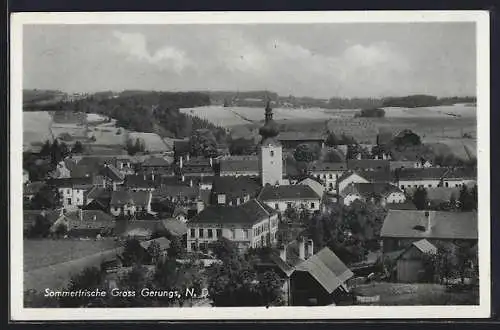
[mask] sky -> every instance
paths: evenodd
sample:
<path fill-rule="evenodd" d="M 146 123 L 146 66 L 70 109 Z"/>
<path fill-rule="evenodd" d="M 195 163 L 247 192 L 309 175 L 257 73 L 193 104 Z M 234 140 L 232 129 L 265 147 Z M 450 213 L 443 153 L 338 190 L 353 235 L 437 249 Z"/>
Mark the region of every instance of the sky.
<path fill-rule="evenodd" d="M 429 94 L 441 97 L 476 95 L 476 40 L 474 23 L 451 22 L 447 23 L 353 23 L 292 24 L 164 25 L 25 25 L 23 33 L 23 87 L 27 89 L 57 89 L 67 92 L 93 92 L 107 90 L 119 91 L 129 89 L 174 91 L 211 90 L 270 90 L 282 95 L 307 96 L 323 98 L 338 97 L 381 97 L 417 94 Z"/>

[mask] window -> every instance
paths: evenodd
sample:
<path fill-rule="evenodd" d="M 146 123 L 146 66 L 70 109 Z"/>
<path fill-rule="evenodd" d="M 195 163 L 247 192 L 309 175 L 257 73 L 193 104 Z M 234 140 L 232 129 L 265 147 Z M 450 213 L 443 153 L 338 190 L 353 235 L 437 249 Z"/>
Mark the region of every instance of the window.
<path fill-rule="evenodd" d="M 235 230 L 233 229 L 231 229 L 231 239 L 235 239 Z"/>
<path fill-rule="evenodd" d="M 315 203 L 311 203 L 311 208 L 315 209 L 313 208 L 315 208 Z"/>
<path fill-rule="evenodd" d="M 192 228 L 190 230 L 190 236 L 191 238 L 195 238 L 195 230 L 196 229 Z"/>
<path fill-rule="evenodd" d="M 270 156 L 273 157 L 274 157 L 274 150 L 271 150 L 270 152 Z"/>
<path fill-rule="evenodd" d="M 68 194 L 72 193 L 71 192 L 71 189 L 67 189 L 66 192 Z"/>
<path fill-rule="evenodd" d="M 277 203 L 275 203 L 275 209 L 278 210 L 279 208 L 279 204 Z"/>
<path fill-rule="evenodd" d="M 197 250 L 196 245 L 196 243 L 191 243 L 191 251 L 196 251 Z"/>
<path fill-rule="evenodd" d="M 429 184 L 428 187 L 431 188 L 432 186 L 432 184 Z"/>
<path fill-rule="evenodd" d="M 70 205 L 71 205 L 71 200 L 72 202 L 71 198 L 67 198 L 67 204 Z"/>
<path fill-rule="evenodd" d="M 292 203 L 290 202 L 287 203 L 287 208 L 292 208 Z"/>
<path fill-rule="evenodd" d="M 333 178 L 332 174 L 329 174 L 329 179 L 333 179 Z"/>
<path fill-rule="evenodd" d="M 204 231 L 201 227 L 201 229 L 199 229 L 199 237 L 202 238 L 204 237 Z"/>
<path fill-rule="evenodd" d="M 447 181 L 445 184 L 445 187 L 449 187 L 449 183 Z"/>
<path fill-rule="evenodd" d="M 212 229 L 207 229 L 207 234 L 208 238 L 213 238 L 213 233 Z"/>
<path fill-rule="evenodd" d="M 401 189 L 404 189 L 405 186 L 403 185 L 401 185 Z"/>
<path fill-rule="evenodd" d="M 216 234 L 217 238 L 220 238 L 222 235 L 222 229 L 216 229 Z"/>
<path fill-rule="evenodd" d="M 249 235 L 248 230 L 245 229 L 244 231 L 243 229 L 244 239 L 248 239 L 249 237 Z"/>

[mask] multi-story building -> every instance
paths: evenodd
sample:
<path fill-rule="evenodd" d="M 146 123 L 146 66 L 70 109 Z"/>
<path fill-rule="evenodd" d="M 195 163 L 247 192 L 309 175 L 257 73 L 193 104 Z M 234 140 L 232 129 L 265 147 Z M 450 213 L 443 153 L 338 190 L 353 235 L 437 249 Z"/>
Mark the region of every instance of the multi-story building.
<path fill-rule="evenodd" d="M 237 206 L 210 206 L 206 208 L 187 223 L 188 230 L 187 237 L 187 251 L 209 251 L 212 243 L 223 237 L 235 243 L 239 251 L 243 252 L 250 248 L 255 248 L 274 245 L 277 239 L 278 221 L 278 215 L 276 211 L 256 199 L 253 199 Z"/>

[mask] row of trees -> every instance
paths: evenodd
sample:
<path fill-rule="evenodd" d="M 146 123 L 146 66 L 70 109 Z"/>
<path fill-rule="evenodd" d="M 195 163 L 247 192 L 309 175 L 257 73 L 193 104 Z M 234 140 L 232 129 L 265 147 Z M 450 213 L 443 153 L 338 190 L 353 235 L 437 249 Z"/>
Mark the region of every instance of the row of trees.
<path fill-rule="evenodd" d="M 459 211 L 470 211 L 477 210 L 478 196 L 477 186 L 470 188 L 464 185 L 460 189 L 459 195 L 457 199 L 452 195 L 449 201 L 445 201 L 441 203 L 437 204 L 433 203 L 429 200 L 427 196 L 427 192 L 426 188 L 422 187 L 417 188 L 414 192 L 412 196 L 412 200 L 416 207 L 420 210 L 431 209 L 435 210 L 452 211 L 454 210 Z"/>

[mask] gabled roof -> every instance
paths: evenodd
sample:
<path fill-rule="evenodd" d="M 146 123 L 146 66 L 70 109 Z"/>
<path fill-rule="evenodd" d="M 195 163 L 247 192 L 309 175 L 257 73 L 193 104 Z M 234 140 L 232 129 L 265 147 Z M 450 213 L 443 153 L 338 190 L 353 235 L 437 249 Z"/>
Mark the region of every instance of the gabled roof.
<path fill-rule="evenodd" d="M 151 192 L 147 191 L 113 191 L 111 196 L 111 200 L 110 205 L 113 206 L 121 206 L 127 204 L 142 206 L 146 206 L 151 198 Z"/>
<path fill-rule="evenodd" d="M 259 160 L 257 156 L 251 156 L 237 157 L 231 156 L 220 159 L 220 173 L 227 172 L 256 172 L 258 175 L 259 169 Z"/>
<path fill-rule="evenodd" d="M 476 240 L 478 237 L 478 221 L 476 212 L 456 212 L 434 211 L 412 210 L 389 210 L 382 227 L 381 232 L 381 237 L 389 238 L 421 238 L 444 239 L 459 239 Z M 429 214 L 429 221 L 426 215 Z M 430 228 L 427 227 L 430 222 Z"/>
<path fill-rule="evenodd" d="M 415 168 L 415 165 L 416 161 L 406 160 L 393 160 L 389 161 L 390 166 L 390 170 L 392 171 L 399 168 Z"/>
<path fill-rule="evenodd" d="M 272 209 L 265 204 L 256 199 L 253 199 L 237 206 L 209 206 L 190 220 L 188 226 L 199 223 L 224 224 L 238 223 L 240 224 L 251 225 L 266 219 L 272 215 L 276 214 L 276 211 Z"/>
<path fill-rule="evenodd" d="M 165 229 L 169 231 L 172 235 L 178 236 L 182 236 L 187 233 L 187 226 L 184 222 L 171 218 L 173 219 L 168 219 L 162 220 L 163 225 Z"/>
<path fill-rule="evenodd" d="M 262 190 L 259 195 L 258 199 L 265 201 L 285 200 L 318 199 L 322 198 L 311 188 L 307 185 L 282 185 L 276 186 L 266 185 Z"/>
<path fill-rule="evenodd" d="M 120 220 L 115 222 L 115 228 L 114 230 L 115 234 L 125 237 L 129 236 L 131 237 L 135 236 L 142 237 L 150 237 L 154 233 L 163 230 L 163 225 L 160 220 L 136 220 L 132 221 L 128 220 Z"/>
<path fill-rule="evenodd" d="M 446 172 L 447 172 L 447 168 L 438 168 L 406 168 L 402 169 L 397 172 L 397 177 L 401 180 L 423 180 L 432 179 L 437 180 L 442 179 Z"/>
<path fill-rule="evenodd" d="M 256 195 L 260 188 L 260 183 L 258 179 L 244 176 L 235 177 L 227 176 L 222 177 L 214 177 L 212 188 L 212 192 L 215 194 L 225 194 L 228 196 L 240 197 L 243 195 L 248 195 L 252 196 Z"/>
<path fill-rule="evenodd" d="M 162 197 L 177 197 L 182 198 L 187 197 L 190 199 L 194 197 L 198 197 L 200 190 L 199 186 L 177 185 L 161 185 L 154 193 L 155 196 Z"/>
<path fill-rule="evenodd" d="M 285 262 L 278 254 L 274 252 L 269 252 L 271 253 L 260 254 L 254 257 L 254 260 L 256 267 L 261 268 L 278 267 L 286 276 L 290 276 L 293 272 L 294 268 Z"/>
<path fill-rule="evenodd" d="M 47 181 L 48 184 L 55 187 L 60 188 L 73 188 L 80 187 L 85 188 L 85 187 L 89 188 L 92 187 L 92 178 L 88 177 L 83 177 L 85 178 L 67 178 L 51 179 Z"/>
<path fill-rule="evenodd" d="M 166 159 L 158 157 L 150 157 L 146 159 L 142 164 L 143 167 L 168 167 L 171 165 L 170 164 Z"/>
<path fill-rule="evenodd" d="M 81 228 L 87 229 L 91 229 L 107 227 L 114 227 L 114 217 L 102 211 L 98 210 L 80 210 L 65 214 L 66 219 L 68 219 L 68 230 L 76 229 Z"/>
<path fill-rule="evenodd" d="M 125 178 L 124 182 L 124 186 L 130 188 L 147 188 L 145 189 L 154 188 L 160 186 L 161 178 L 156 176 L 154 181 L 149 178 L 145 178 L 145 175 L 126 175 Z"/>
<path fill-rule="evenodd" d="M 313 163 L 308 167 L 308 170 L 312 172 L 319 171 L 336 171 L 334 172 L 341 171 L 346 171 L 347 169 L 347 164 L 344 162 L 322 162 L 318 161 Z"/>
<path fill-rule="evenodd" d="M 422 239 L 411 244 L 414 246 L 423 253 L 435 254 L 437 253 L 437 249 L 436 246 L 435 246 L 426 239 Z"/>
<path fill-rule="evenodd" d="M 371 182 L 375 183 L 380 182 L 392 182 L 394 181 L 394 177 L 389 170 L 366 170 L 364 171 L 356 171 L 359 175 Z"/>
<path fill-rule="evenodd" d="M 94 186 L 87 194 L 87 199 L 106 198 L 110 198 L 111 194 L 111 193 L 108 189 L 104 188 L 96 187 Z"/>
<path fill-rule="evenodd" d="M 350 183 L 341 193 L 341 195 L 346 196 L 351 193 L 358 194 L 365 198 L 376 197 L 383 197 L 387 196 L 392 193 L 403 193 L 399 188 L 395 186 L 388 183 Z"/>
<path fill-rule="evenodd" d="M 477 179 L 477 170 L 476 168 L 464 167 L 460 167 L 458 168 L 452 168 L 447 171 L 444 176 L 444 178 L 449 180 L 452 179 L 470 179 L 474 180 Z"/>
<path fill-rule="evenodd" d="M 374 159 L 351 159 L 347 160 L 347 168 L 350 170 L 384 170 L 389 171 L 390 167 L 389 162 L 388 160 Z"/>
<path fill-rule="evenodd" d="M 310 187 L 319 197 L 323 196 L 325 192 L 325 187 L 320 183 L 310 178 L 306 178 L 298 183 L 300 185 L 306 185 Z"/>
<path fill-rule="evenodd" d="M 125 177 L 117 168 L 110 164 L 104 164 L 100 169 L 99 174 L 100 174 L 108 178 L 114 182 L 121 182 L 123 181 Z"/>
<path fill-rule="evenodd" d="M 335 253 L 326 247 L 295 267 L 297 271 L 306 271 L 330 294 L 343 284 L 354 275 L 350 269 L 337 257 Z"/>

